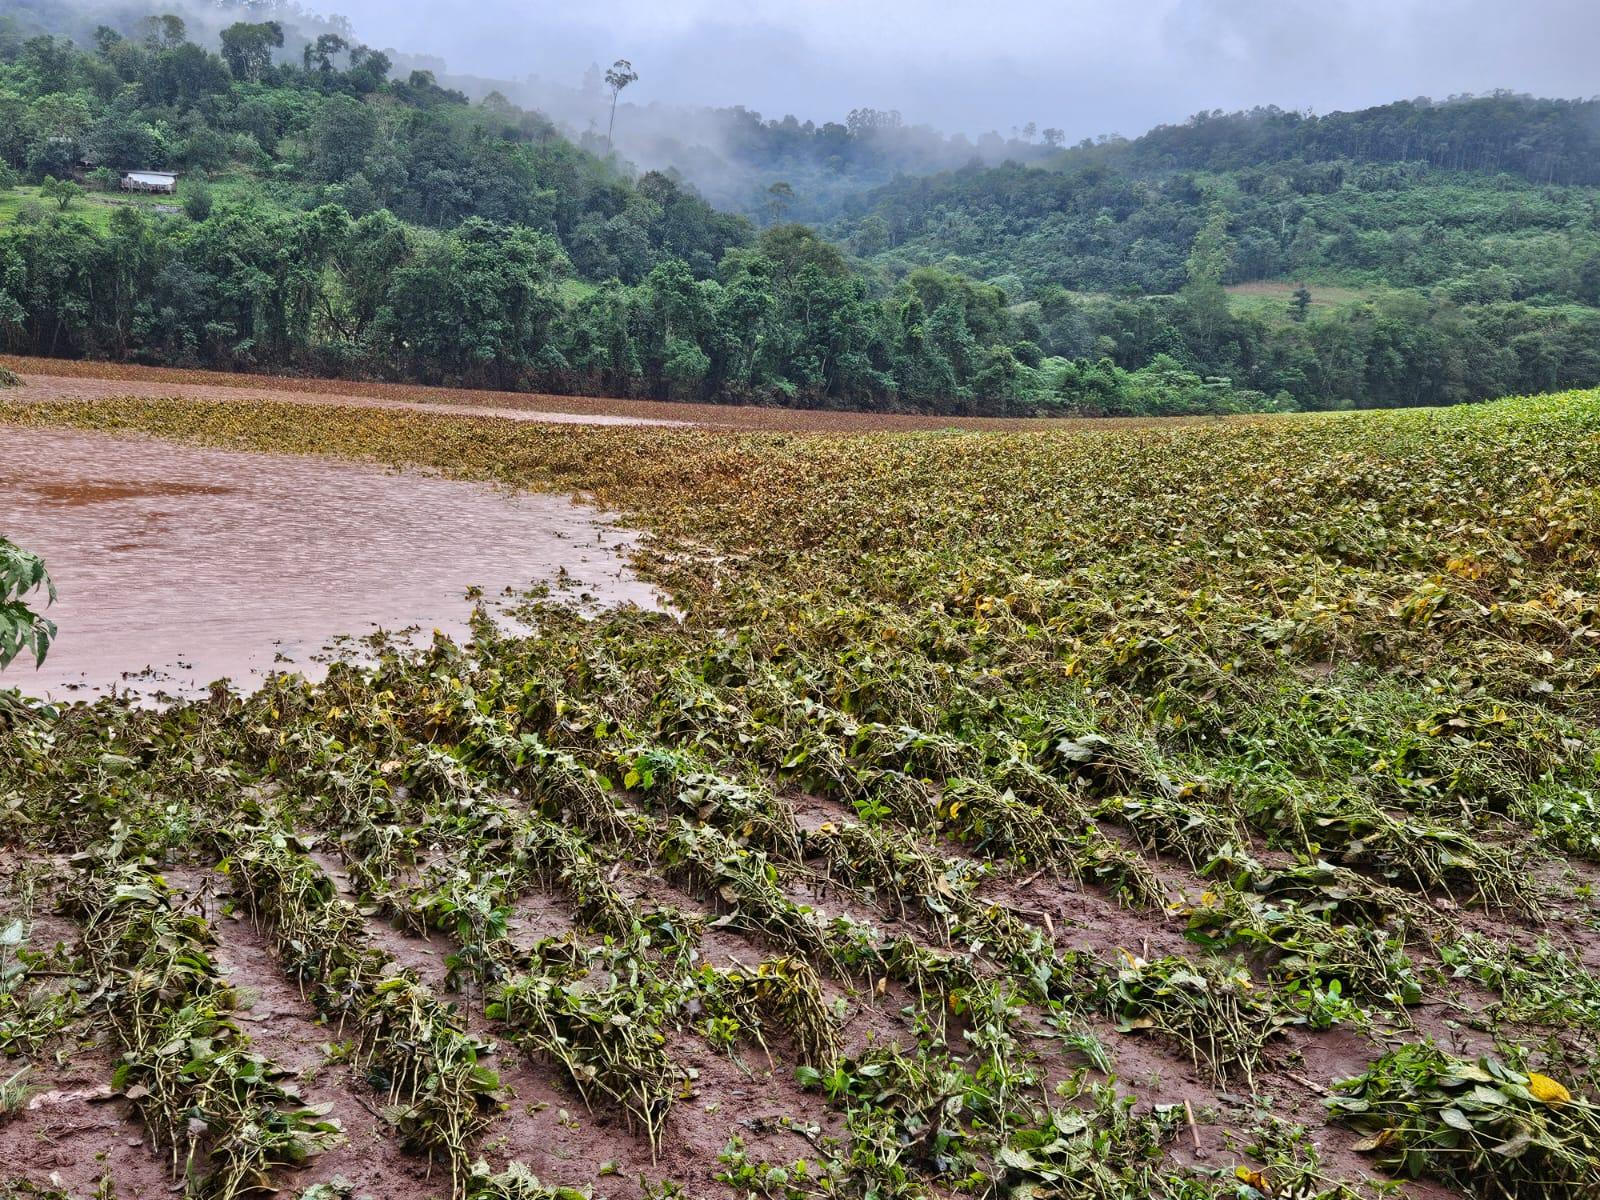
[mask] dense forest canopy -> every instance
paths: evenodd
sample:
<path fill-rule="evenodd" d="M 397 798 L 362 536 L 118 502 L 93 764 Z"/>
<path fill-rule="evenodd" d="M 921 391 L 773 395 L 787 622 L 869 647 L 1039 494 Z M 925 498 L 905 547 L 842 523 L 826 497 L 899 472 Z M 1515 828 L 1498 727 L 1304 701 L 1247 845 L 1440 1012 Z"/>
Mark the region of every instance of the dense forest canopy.
<path fill-rule="evenodd" d="M 1501 93 L 1437 102 L 1423 98 L 1357 111 L 1317 116 L 1270 107 L 1235 113 L 1206 112 L 1131 140 L 1107 135 L 1063 149 L 1064 131 L 1034 122 L 971 139 L 907 122 L 899 113 L 857 107 L 837 121 L 771 120 L 743 108 L 697 109 L 642 104 L 628 107 L 619 146 L 625 156 L 653 166 L 678 169 L 715 203 L 762 219 L 769 208 L 768 186 L 788 182 L 795 193 L 786 211 L 793 220 L 822 221 L 862 206 L 854 198 L 898 178 L 1013 164 L 1036 164 L 1067 174 L 1099 170 L 1148 179 L 1179 171 L 1225 173 L 1296 163 L 1302 171 L 1320 164 L 1412 164 L 1450 171 L 1515 175 L 1534 184 L 1600 184 L 1600 102 L 1547 100 Z M 565 122 L 582 143 L 598 150 L 604 139 L 583 133 L 604 100 L 598 84 L 572 89 L 534 80 L 501 88 Z M 484 94 L 491 85 L 466 78 L 459 84 L 470 94 Z M 1340 173 L 1312 172 L 1324 191 Z"/>
<path fill-rule="evenodd" d="M 20 4 L 0 26 L 0 185 L 0 336 L 13 351 L 691 399 L 966 412 L 1197 412 L 1453 402 L 1600 381 L 1600 223 L 1590 177 L 1595 106 L 1502 97 L 1311 118 L 1275 110 L 1201 118 L 1127 142 L 1109 140 L 1055 152 L 1059 132 L 1030 130 L 1016 143 L 1047 166 L 971 164 L 925 178 L 899 172 L 949 156 L 959 143 L 865 108 L 837 126 L 729 115 L 724 143 L 741 163 L 784 171 L 745 216 L 718 210 L 679 170 L 638 171 L 592 136 L 571 141 L 551 119 L 491 91 L 478 100 L 359 42 L 345 23 L 229 0 L 192 29 L 181 16 L 124 10 L 80 40 L 38 31 L 41 10 Z M 180 193 L 167 204 L 117 196 L 116 179 L 127 169 L 178 171 Z M 1292 304 L 1238 304 L 1225 288 L 1261 278 L 1309 282 Z M 840 213 L 819 230 L 790 222 L 806 205 Z M 1364 289 L 1349 302 L 1326 304 L 1332 284 Z M 622 107 L 620 129 L 643 110 Z M 853 196 L 872 177 L 891 182 Z"/>
<path fill-rule="evenodd" d="M 1438 403 L 1589 378 L 1600 288 L 1600 192 L 1589 182 L 1600 169 L 1600 101 L 1568 102 L 1498 94 L 1436 103 L 1420 100 L 1318 118 L 1274 109 L 1224 115 L 1210 112 L 1130 141 L 1110 139 L 1066 149 L 1044 166 L 970 166 L 929 177 L 902 179 L 850 202 L 828 231 L 891 280 L 928 267 L 968 274 L 1030 302 L 1046 354 L 1099 357 L 1129 368 L 1164 353 L 1191 369 L 1273 393 L 1286 390 L 1300 406 Z M 1206 291 L 1263 279 L 1307 284 L 1305 303 L 1199 315 Z M 1352 289 L 1359 298 L 1325 312 L 1308 308 L 1311 294 L 1340 295 Z M 1196 274 L 1196 251 L 1207 241 L 1209 270 Z"/>
<path fill-rule="evenodd" d="M 1086 145 L 1064 152 L 1047 168 L 972 166 L 926 178 L 904 178 L 851 203 L 834 232 L 889 265 L 949 262 L 988 279 L 1009 275 L 1029 289 L 1056 284 L 1073 290 L 1171 292 L 1181 288 L 1193 239 L 1215 209 L 1225 210 L 1233 249 L 1225 282 L 1286 278 L 1418 288 L 1449 283 L 1457 300 L 1542 299 L 1600 304 L 1600 194 L 1590 187 L 1553 183 L 1550 176 L 1585 185 L 1600 168 L 1600 102 L 1566 103 L 1501 95 L 1435 105 L 1416 101 L 1318 119 L 1272 110 L 1229 115 L 1201 114 L 1184 126 L 1164 127 L 1131 142 Z"/>
<path fill-rule="evenodd" d="M 693 180 L 696 190 L 719 208 L 765 222 L 777 215 L 809 222 L 833 217 L 847 199 L 904 175 L 923 175 L 973 164 L 1038 161 L 1053 153 L 1065 140 L 1062 131 L 1027 121 L 1004 134 L 994 130 L 972 138 L 908 121 L 897 111 L 845 104 L 831 119 L 766 118 L 742 105 L 711 107 L 632 101 L 630 92 L 620 95 L 613 149 L 637 172 L 655 169 L 678 173 Z M 222 29 L 238 20 L 278 22 L 285 39 L 275 56 L 286 62 L 300 61 L 306 47 L 328 33 L 354 44 L 360 41 L 348 19 L 315 13 L 292 0 L 190 0 L 187 4 L 163 6 L 152 0 L 5 0 L 0 35 L 15 41 L 47 32 L 89 47 L 102 25 L 137 41 L 150 18 L 171 9 L 185 21 L 191 41 L 214 46 Z M 415 47 L 384 48 L 396 78 L 421 70 L 474 103 L 503 97 L 545 115 L 573 143 L 601 156 L 608 155 L 607 128 L 611 96 L 600 64 L 573 62 L 568 78 L 501 79 L 453 71 L 446 60 Z"/>
<path fill-rule="evenodd" d="M 1173 171 L 1151 179 L 1092 166 L 1056 172 L 1008 164 L 995 169 L 971 168 L 927 178 L 904 179 L 874 193 L 830 229 L 861 253 L 894 268 L 948 262 L 986 278 L 1008 276 L 1029 289 L 1054 284 L 1077 291 L 1170 293 L 1183 286 L 1192 241 L 1216 208 L 1225 211 L 1233 247 L 1226 282 L 1288 278 L 1336 284 L 1423 287 L 1449 283 L 1457 296 L 1600 302 L 1600 192 L 1587 187 L 1530 184 L 1513 176 L 1444 172 L 1416 163 L 1306 163 L 1291 161 L 1224 172 Z"/>
<path fill-rule="evenodd" d="M 10 47 L 36 35 L 52 35 L 64 38 L 80 46 L 93 46 L 98 29 L 107 28 L 126 38 L 142 38 L 152 17 L 177 16 L 184 24 L 188 38 L 215 47 L 221 30 L 237 22 L 277 21 L 285 36 L 284 56 L 292 59 L 301 55 L 304 45 L 329 32 L 356 41 L 350 22 L 340 15 L 319 13 L 294 0 L 179 0 L 175 3 L 161 3 L 157 0 L 6 0 L 0 11 L 0 42 Z"/>
<path fill-rule="evenodd" d="M 1442 169 L 1515 174 L 1535 183 L 1600 183 L 1600 100 L 1554 100 L 1502 92 L 1491 95 L 1456 97 L 1438 103 L 1424 97 L 1361 110 L 1316 116 L 1269 107 L 1238 113 L 1202 112 L 1183 124 L 1158 127 L 1132 142 L 1112 144 L 1110 150 L 1083 148 L 1099 157 L 1122 157 L 1132 167 L 1231 170 L 1289 160 L 1308 162 L 1422 162 Z"/>

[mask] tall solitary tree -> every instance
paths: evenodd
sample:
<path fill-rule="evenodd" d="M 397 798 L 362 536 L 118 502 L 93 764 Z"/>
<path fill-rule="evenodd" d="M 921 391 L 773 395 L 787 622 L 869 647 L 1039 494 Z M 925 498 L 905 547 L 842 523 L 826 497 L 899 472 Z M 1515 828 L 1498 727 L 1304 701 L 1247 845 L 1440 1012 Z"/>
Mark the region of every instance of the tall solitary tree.
<path fill-rule="evenodd" d="M 153 50 L 172 50 L 186 42 L 186 25 L 182 17 L 169 13 L 145 17 L 145 42 Z"/>
<path fill-rule="evenodd" d="M 617 101 L 621 91 L 639 78 L 630 61 L 625 59 L 618 59 L 605 73 L 605 81 L 611 91 L 612 99 L 607 139 L 607 154 L 612 152 L 612 139 Z"/>
<path fill-rule="evenodd" d="M 237 22 L 222 30 L 220 34 L 222 56 L 237 79 L 258 83 L 272 64 L 273 51 L 284 46 L 283 28 L 277 20 L 259 23 Z"/>
<path fill-rule="evenodd" d="M 330 75 L 334 69 L 334 60 L 337 55 L 350 50 L 350 45 L 344 38 L 332 33 L 325 33 L 318 36 L 314 43 L 308 42 L 303 49 L 303 67 L 306 73 L 311 73 L 314 67 L 324 75 Z"/>

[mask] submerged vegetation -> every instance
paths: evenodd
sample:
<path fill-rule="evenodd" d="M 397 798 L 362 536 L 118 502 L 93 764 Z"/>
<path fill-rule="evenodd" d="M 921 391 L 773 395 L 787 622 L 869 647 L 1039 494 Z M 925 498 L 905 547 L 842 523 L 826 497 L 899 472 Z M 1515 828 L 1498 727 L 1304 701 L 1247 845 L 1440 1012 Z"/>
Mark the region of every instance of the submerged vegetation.
<path fill-rule="evenodd" d="M 7 420 L 148 433 L 234 447 L 334 454 L 589 495 L 650 531 L 641 563 L 678 611 L 581 614 L 558 594 L 527 596 L 516 635 L 480 619 L 473 642 L 388 654 L 377 665 L 151 711 L 116 700 L 21 714 L 0 737 L 0 833 L 15 854 L 63 856 L 59 901 L 82 952 L 5 967 L 0 1050 L 47 1078 L 52 1047 L 97 1029 L 115 1048 L 115 1086 L 196 1197 L 300 1186 L 341 1130 L 288 1086 L 211 957 L 242 919 L 329 1043 L 318 1071 L 380 1116 L 387 1142 L 435 1168 L 417 1194 L 831 1197 L 1046 1196 L 1204 1200 L 1379 1195 L 1586 1196 L 1600 1188 L 1600 1002 L 1585 981 L 1594 958 L 1597 618 L 1600 393 L 1576 393 L 1444 411 L 1282 418 L 1090 432 L 838 436 L 548 427 L 406 412 L 153 400 L 13 406 Z M 555 1155 L 513 1122 L 540 1119 L 528 1072 L 560 1089 L 549 1130 L 613 1121 L 590 1157 Z"/>

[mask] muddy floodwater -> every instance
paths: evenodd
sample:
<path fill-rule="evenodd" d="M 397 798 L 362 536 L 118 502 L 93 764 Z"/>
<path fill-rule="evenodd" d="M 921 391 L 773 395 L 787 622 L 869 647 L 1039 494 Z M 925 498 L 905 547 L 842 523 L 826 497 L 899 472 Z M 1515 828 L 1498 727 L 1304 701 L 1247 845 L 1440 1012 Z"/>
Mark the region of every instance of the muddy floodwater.
<path fill-rule="evenodd" d="M 627 560 L 636 535 L 565 496 L 513 493 L 491 487 L 328 459 L 233 452 L 65 430 L 15 429 L 0 436 L 0 532 L 44 557 L 60 597 L 47 612 L 60 631 L 41 670 L 21 658 L 0 674 L 0 685 L 59 700 L 87 697 L 115 688 L 144 694 L 195 695 L 223 676 L 247 689 L 274 669 L 320 674 L 330 651 L 361 657 L 351 642 L 382 630 L 463 633 L 473 605 L 466 589 L 480 587 L 486 600 L 546 582 L 585 605 L 662 606 L 660 595 L 631 572 Z"/>

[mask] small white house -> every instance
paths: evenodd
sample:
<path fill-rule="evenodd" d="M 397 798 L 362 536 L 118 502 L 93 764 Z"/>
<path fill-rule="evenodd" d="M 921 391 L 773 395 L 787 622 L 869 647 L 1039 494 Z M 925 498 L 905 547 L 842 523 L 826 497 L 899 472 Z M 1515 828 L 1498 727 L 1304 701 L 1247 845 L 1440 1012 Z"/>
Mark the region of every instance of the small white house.
<path fill-rule="evenodd" d="M 148 171 L 131 171 L 123 174 L 120 181 L 121 190 L 126 191 L 152 193 L 171 194 L 176 192 L 177 175 L 173 173 Z"/>

